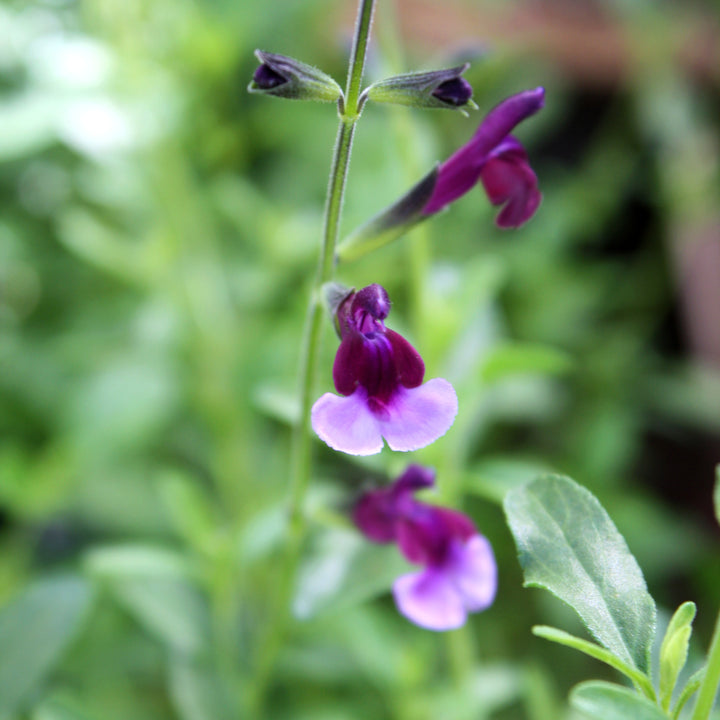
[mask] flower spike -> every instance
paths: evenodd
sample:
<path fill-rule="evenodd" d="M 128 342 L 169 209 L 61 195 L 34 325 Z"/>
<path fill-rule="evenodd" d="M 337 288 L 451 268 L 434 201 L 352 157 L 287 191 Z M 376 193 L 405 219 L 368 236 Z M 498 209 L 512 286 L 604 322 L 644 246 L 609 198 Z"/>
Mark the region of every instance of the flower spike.
<path fill-rule="evenodd" d="M 333 367 L 333 381 L 339 396 L 328 392 L 315 401 L 311 413 L 312 427 L 320 438 L 334 449 L 353 455 L 370 455 L 381 451 L 384 439 L 392 450 L 410 451 L 425 447 L 443 435 L 453 423 L 458 408 L 456 392 L 448 381 L 437 377 L 423 384 L 425 368 L 419 353 L 399 334 L 385 327 L 384 321 L 390 312 L 390 300 L 383 286 L 373 284 L 350 294 L 341 301 L 335 313 L 336 323 L 341 339 Z"/>

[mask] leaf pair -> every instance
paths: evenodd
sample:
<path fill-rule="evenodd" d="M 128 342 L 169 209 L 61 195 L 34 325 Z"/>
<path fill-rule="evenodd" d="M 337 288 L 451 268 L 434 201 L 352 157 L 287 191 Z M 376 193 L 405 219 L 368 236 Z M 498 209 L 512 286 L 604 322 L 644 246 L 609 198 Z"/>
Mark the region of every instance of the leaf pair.
<path fill-rule="evenodd" d="M 700 685 L 700 680 L 693 676 L 680 694 L 671 714 L 670 707 L 678 677 L 686 661 L 695 605 L 688 602 L 680 606 L 670 622 L 660 649 L 659 698 L 650 680 L 650 653 L 655 635 L 656 608 L 639 567 L 622 537 L 596 498 L 588 491 L 566 477 L 546 476 L 507 493 L 504 504 L 509 526 L 514 536 L 525 577 L 525 585 L 547 589 L 574 609 L 600 644 L 581 639 L 557 629 L 543 626 L 533 628 L 534 634 L 573 648 L 604 662 L 627 676 L 639 693 L 612 683 L 595 682 L 581 683 L 571 694 L 571 704 L 590 717 L 600 720 L 659 720 L 670 717 L 677 718 L 684 704 Z"/>

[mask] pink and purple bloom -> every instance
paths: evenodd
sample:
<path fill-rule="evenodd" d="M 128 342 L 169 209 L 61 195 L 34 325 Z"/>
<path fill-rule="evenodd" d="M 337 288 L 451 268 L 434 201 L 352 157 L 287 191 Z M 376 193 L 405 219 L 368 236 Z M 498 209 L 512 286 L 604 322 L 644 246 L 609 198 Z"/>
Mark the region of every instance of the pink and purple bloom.
<path fill-rule="evenodd" d="M 483 185 L 492 205 L 503 205 L 496 219 L 497 226 L 505 228 L 518 227 L 530 219 L 539 206 L 541 199 L 536 176 L 529 164 L 527 155 L 522 145 L 510 134 L 516 125 L 542 108 L 544 104 L 544 89 L 540 87 L 519 93 L 508 98 L 492 109 L 484 119 L 471 139 L 440 166 L 431 196 L 422 209 L 422 215 L 434 214 L 466 193 L 480 181 Z"/>
<path fill-rule="evenodd" d="M 497 570 L 493 552 L 488 540 L 478 532 L 470 518 L 456 511 L 423 503 L 414 498 L 415 491 L 434 486 L 434 471 L 411 464 L 398 479 L 388 487 L 365 493 L 354 506 L 353 517 L 355 524 L 366 537 L 377 543 L 397 543 L 400 550 L 409 562 L 424 566 L 420 571 L 400 576 L 393 585 L 393 593 L 398 610 L 412 622 L 427 629 L 439 631 L 454 629 L 464 624 L 469 613 L 484 610 L 493 603 L 497 586 Z"/>
<path fill-rule="evenodd" d="M 340 304 L 335 315 L 341 340 L 333 365 L 333 381 L 338 394 L 326 393 L 317 400 L 311 411 L 312 426 L 319 437 L 333 449 L 355 455 L 369 455 L 382 451 L 383 437 L 391 449 L 399 451 L 413 451 L 432 443 L 450 428 L 457 413 L 458 405 L 455 390 L 447 380 L 436 378 L 423 383 L 425 366 L 418 352 L 398 333 L 385 327 L 384 321 L 390 310 L 390 302 L 384 287 L 374 284 L 349 294 Z"/>

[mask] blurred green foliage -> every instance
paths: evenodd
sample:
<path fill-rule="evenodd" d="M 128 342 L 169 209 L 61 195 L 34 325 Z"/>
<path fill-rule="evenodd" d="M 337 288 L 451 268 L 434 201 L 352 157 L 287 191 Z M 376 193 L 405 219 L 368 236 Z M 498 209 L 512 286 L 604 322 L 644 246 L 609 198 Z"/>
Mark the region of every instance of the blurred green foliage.
<path fill-rule="evenodd" d="M 212 720 L 241 716 L 273 587 L 287 491 L 288 426 L 296 415 L 295 376 L 309 281 L 315 262 L 336 116 L 332 108 L 249 96 L 255 47 L 293 55 L 343 80 L 352 4 L 326 1 L 48 0 L 0 5 L 0 605 L 0 684 L 14 692 L 0 697 L 1 720 L 159 719 Z M 542 84 L 548 89 L 547 109 L 519 130 L 539 177 L 545 200 L 535 220 L 516 233 L 497 231 L 486 199 L 477 191 L 403 240 L 338 271 L 347 285 L 384 284 L 395 302 L 391 326 L 407 335 L 424 355 L 430 376 L 448 377 L 459 391 L 461 412 L 449 435 L 412 458 L 437 467 L 441 500 L 463 506 L 494 544 L 501 573 L 496 605 L 445 637 L 419 630 L 398 616 L 386 592 L 401 560 L 389 549 L 361 545 L 345 514 L 354 493 L 369 480 L 397 474 L 409 458 L 387 452 L 363 461 L 337 457 L 318 442 L 306 557 L 295 605 L 298 616 L 271 682 L 268 718 L 530 718 L 571 717 L 563 699 L 572 684 L 605 671 L 529 634 L 537 621 L 577 628 L 564 607 L 522 587 L 514 546 L 499 505 L 506 491 L 549 469 L 573 476 L 599 497 L 637 557 L 654 597 L 667 609 L 691 599 L 699 606 L 694 642 L 707 641 L 720 594 L 712 500 L 713 467 L 720 459 L 720 372 L 688 343 L 675 240 L 698 220 L 718 223 L 718 84 L 689 78 L 657 49 L 677 28 L 672 6 L 617 2 L 602 9 L 646 53 L 621 84 L 594 89 L 534 50 L 470 33 L 430 52 L 412 37 L 398 54 L 385 7 L 378 16 L 368 78 L 451 63 L 471 44 L 490 48 L 467 72 L 482 112 L 512 92 Z M 347 233 L 393 200 L 472 133 L 478 118 L 367 106 L 358 128 L 342 226 Z M 318 390 L 330 389 L 336 339 L 327 323 Z M 469 11 L 492 4 L 466 1 Z"/>

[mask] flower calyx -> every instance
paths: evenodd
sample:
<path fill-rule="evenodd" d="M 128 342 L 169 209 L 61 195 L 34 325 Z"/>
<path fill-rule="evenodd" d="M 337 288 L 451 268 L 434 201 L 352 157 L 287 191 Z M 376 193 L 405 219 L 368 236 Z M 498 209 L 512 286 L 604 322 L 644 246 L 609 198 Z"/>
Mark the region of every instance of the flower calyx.
<path fill-rule="evenodd" d="M 410 73 L 391 77 L 373 84 L 362 93 L 371 101 L 381 103 L 388 103 L 421 108 L 452 109 L 464 112 L 464 108 L 477 109 L 477 105 L 472 101 L 473 87 L 461 76 L 469 68 L 469 62 L 455 67 L 434 71 Z"/>
<path fill-rule="evenodd" d="M 266 94 L 291 99 L 325 102 L 335 102 L 343 98 L 342 89 L 332 78 L 320 70 L 295 59 L 282 55 L 256 50 L 255 55 L 260 63 L 248 87 L 248 92 Z"/>

